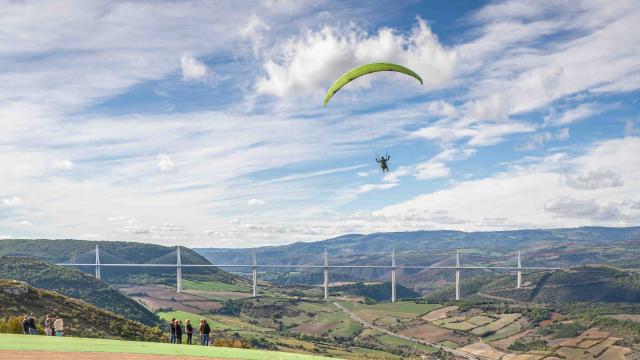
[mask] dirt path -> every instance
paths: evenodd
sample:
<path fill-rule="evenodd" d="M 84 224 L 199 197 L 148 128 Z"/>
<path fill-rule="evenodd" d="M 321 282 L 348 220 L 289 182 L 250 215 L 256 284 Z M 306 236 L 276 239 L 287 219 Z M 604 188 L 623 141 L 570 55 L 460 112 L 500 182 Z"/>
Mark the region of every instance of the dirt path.
<path fill-rule="evenodd" d="M 170 360 L 174 359 L 187 360 L 230 360 L 232 359 L 219 358 L 184 356 L 160 355 L 135 354 L 125 353 L 90 352 L 57 352 L 35 351 L 13 350 L 0 350 L 0 359 L 23 360 L 40 360 L 44 359 L 51 360 L 67 360 L 71 359 L 94 360 Z"/>

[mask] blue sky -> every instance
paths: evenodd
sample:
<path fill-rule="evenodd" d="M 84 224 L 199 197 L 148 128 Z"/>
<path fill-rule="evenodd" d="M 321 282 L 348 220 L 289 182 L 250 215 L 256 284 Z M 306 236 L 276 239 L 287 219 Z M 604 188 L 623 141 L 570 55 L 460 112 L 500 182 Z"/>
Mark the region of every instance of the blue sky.
<path fill-rule="evenodd" d="M 194 246 L 239 247 L 317 240 L 348 233 L 449 229 L 475 231 L 596 225 L 629 226 L 640 223 L 640 30 L 640 7 L 636 1 L 395 1 L 383 2 L 267 0 L 263 1 L 169 2 L 4 1 L 0 6 L 0 186 L 0 238 L 75 238 L 137 241 Z M 380 73 L 358 79 L 336 94 L 327 108 L 321 107 L 324 92 L 343 71 L 367 62 L 393 62 L 410 67 L 424 77 L 424 86 L 403 75 Z M 390 173 L 382 175 L 374 160 L 377 152 L 391 153 Z"/>

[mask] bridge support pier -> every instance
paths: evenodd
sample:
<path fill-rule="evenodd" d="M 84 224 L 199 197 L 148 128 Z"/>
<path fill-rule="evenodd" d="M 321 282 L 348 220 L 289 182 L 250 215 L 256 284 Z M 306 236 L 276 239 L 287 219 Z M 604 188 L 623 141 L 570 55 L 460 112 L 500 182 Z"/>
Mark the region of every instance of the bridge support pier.
<path fill-rule="evenodd" d="M 257 266 L 255 250 L 253 252 L 253 258 L 252 277 L 252 295 L 254 298 L 257 297 Z"/>
<path fill-rule="evenodd" d="M 396 249 L 392 250 L 392 258 L 391 279 L 391 303 L 395 303 L 397 299 L 396 294 L 396 267 L 395 254 L 395 250 Z"/>
<path fill-rule="evenodd" d="M 522 272 L 521 267 L 522 269 L 521 258 L 521 253 L 519 250 L 517 253 L 517 269 L 518 267 L 517 274 L 517 289 L 521 289 L 522 287 Z"/>
<path fill-rule="evenodd" d="M 176 254 L 177 258 L 176 267 L 176 277 L 177 275 L 176 282 L 176 292 L 181 294 L 182 290 L 182 282 L 181 284 L 182 278 L 182 268 L 180 251 L 180 247 L 178 244 Z"/>
<path fill-rule="evenodd" d="M 325 248 L 324 257 L 324 266 L 323 271 L 324 277 L 324 281 L 323 285 L 324 289 L 324 300 L 328 300 L 329 291 L 328 286 L 329 288 L 329 277 L 328 258 L 327 251 Z"/>
<path fill-rule="evenodd" d="M 95 257 L 95 277 L 100 280 L 101 278 L 100 258 L 99 255 L 99 247 L 97 243 L 96 242 Z"/>
<path fill-rule="evenodd" d="M 461 299 L 460 278 L 460 266 L 459 253 L 460 252 L 456 251 L 456 261 L 455 282 L 455 300 L 458 301 Z"/>

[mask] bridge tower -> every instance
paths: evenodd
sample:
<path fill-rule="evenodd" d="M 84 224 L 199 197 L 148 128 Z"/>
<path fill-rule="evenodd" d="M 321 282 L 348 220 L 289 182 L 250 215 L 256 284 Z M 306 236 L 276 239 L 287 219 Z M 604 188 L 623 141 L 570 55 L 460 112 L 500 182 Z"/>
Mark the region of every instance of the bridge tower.
<path fill-rule="evenodd" d="M 393 249 L 391 258 L 392 262 L 391 273 L 391 282 L 392 292 L 391 301 L 392 303 L 396 302 L 396 266 L 395 253 L 395 249 Z"/>
<path fill-rule="evenodd" d="M 517 254 L 517 269 L 518 267 L 517 274 L 517 287 L 519 290 L 522 286 L 522 270 L 521 255 L 521 251 L 518 251 Z"/>
<path fill-rule="evenodd" d="M 324 289 L 324 299 L 326 300 L 328 299 L 329 289 L 328 290 L 329 284 L 329 278 L 328 257 L 327 250 L 325 247 L 324 256 L 324 265 L 323 269 L 324 277 L 324 281 L 323 285 Z"/>
<path fill-rule="evenodd" d="M 254 298 L 257 297 L 257 268 L 256 253 L 254 248 L 253 253 L 253 257 L 252 276 L 252 294 Z"/>
<path fill-rule="evenodd" d="M 98 243 L 96 243 L 95 254 L 95 276 L 97 279 L 101 279 L 100 259 L 99 254 L 99 248 Z"/>
<path fill-rule="evenodd" d="M 182 267 L 181 260 L 180 245 L 177 245 L 176 258 L 176 273 L 177 277 L 176 282 L 176 289 L 177 293 L 181 293 L 182 289 L 182 282 L 181 284 L 182 278 Z"/>
<path fill-rule="evenodd" d="M 457 249 L 456 254 L 456 261 L 455 282 L 455 300 L 459 301 L 461 297 L 460 290 L 460 265 L 459 252 Z"/>

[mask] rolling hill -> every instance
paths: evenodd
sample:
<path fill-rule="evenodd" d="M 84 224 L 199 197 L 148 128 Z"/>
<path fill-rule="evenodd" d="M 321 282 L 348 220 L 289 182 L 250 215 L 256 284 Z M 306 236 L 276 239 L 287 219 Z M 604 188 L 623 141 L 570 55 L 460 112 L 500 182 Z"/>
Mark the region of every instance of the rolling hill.
<path fill-rule="evenodd" d="M 66 239 L 58 240 L 39 239 L 35 240 L 19 239 L 0 240 L 0 256 L 22 256 L 38 258 L 53 263 L 79 262 L 84 263 L 93 263 L 95 258 L 95 246 L 99 244 L 101 262 L 105 264 L 110 263 L 165 263 L 170 264 L 176 262 L 175 247 L 167 247 L 154 244 L 113 241 L 91 241 Z M 103 280 L 110 283 L 125 284 L 144 284 L 153 283 L 175 284 L 175 268 L 113 268 L 103 267 L 101 271 Z M 243 280 L 238 277 L 214 267 L 183 269 L 183 277 L 196 280 L 217 281 L 227 283 L 234 283 Z M 181 259 L 183 264 L 210 264 L 206 259 L 191 249 L 181 247 Z M 86 272 L 93 273 L 94 267 L 79 268 Z"/>
<path fill-rule="evenodd" d="M 61 317 L 65 320 L 65 334 L 70 336 L 108 338 L 124 339 L 148 341 L 166 341 L 163 331 L 156 327 L 152 328 L 81 301 L 67 297 L 56 292 L 40 289 L 30 286 L 25 283 L 11 280 L 0 280 L 0 317 L 7 318 L 19 316 L 30 313 L 35 313 L 39 327 L 46 313 Z M 4 329 L 11 331 L 16 329 Z M 5 327 L 7 322 L 3 321 Z"/>
<path fill-rule="evenodd" d="M 36 287 L 54 291 L 73 298 L 82 300 L 95 306 L 115 313 L 127 318 L 152 326 L 160 322 L 159 318 L 152 312 L 132 299 L 128 297 L 101 281 L 78 270 L 55 265 L 47 262 L 32 258 L 0 256 L 0 279 L 19 280 Z"/>
<path fill-rule="evenodd" d="M 523 275 L 524 287 L 520 289 L 515 289 L 515 279 L 513 275 L 476 275 L 472 277 L 464 278 L 461 282 L 463 297 L 468 297 L 476 295 L 497 299 L 508 299 L 519 301 L 552 304 L 583 302 L 624 303 L 640 303 L 640 274 L 605 266 L 582 266 L 564 270 L 537 272 Z M 425 296 L 426 301 L 444 301 L 453 299 L 455 292 L 453 285 L 448 285 Z"/>
<path fill-rule="evenodd" d="M 516 265 L 515 252 L 522 251 L 524 266 L 542 266 L 567 267 L 591 264 L 607 264 L 625 267 L 640 267 L 640 227 L 613 228 L 601 227 L 583 227 L 579 228 L 522 230 L 488 232 L 430 231 L 379 233 L 366 235 L 354 234 L 316 242 L 300 242 L 287 245 L 262 247 L 255 249 L 258 262 L 262 264 L 285 264 L 289 265 L 308 264 L 322 265 L 323 250 L 328 249 L 331 264 L 360 265 L 391 265 L 390 252 L 395 249 L 398 264 L 427 266 L 434 265 L 455 265 L 455 250 L 461 249 L 461 260 L 464 265 L 479 264 Z M 195 250 L 213 263 L 242 264 L 251 263 L 252 252 L 246 249 L 199 248 Z M 388 269 L 340 269 L 343 279 L 388 280 Z M 417 270 L 406 269 L 399 280 L 412 282 L 418 288 L 430 288 L 432 284 L 427 284 L 429 276 Z M 280 277 L 277 282 L 284 283 L 291 282 L 285 277 Z"/>

